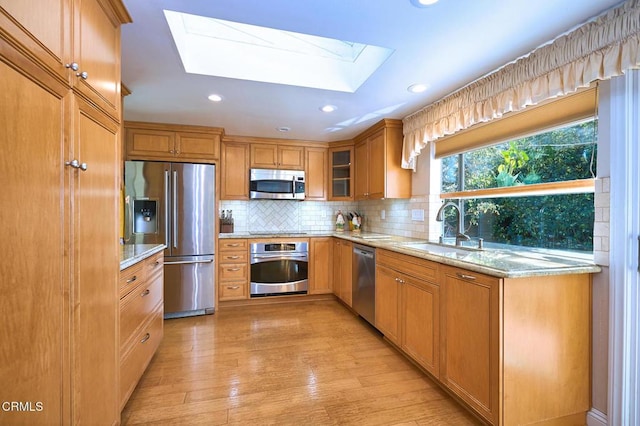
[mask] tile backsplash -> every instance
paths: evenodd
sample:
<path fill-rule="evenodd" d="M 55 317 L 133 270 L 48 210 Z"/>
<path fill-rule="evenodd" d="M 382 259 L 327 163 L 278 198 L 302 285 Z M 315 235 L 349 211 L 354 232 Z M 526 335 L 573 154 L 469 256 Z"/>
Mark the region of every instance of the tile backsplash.
<path fill-rule="evenodd" d="M 267 232 L 300 232 L 331 231 L 335 229 L 335 217 L 339 209 L 343 212 L 358 211 L 363 217 L 363 231 L 426 239 L 431 237 L 436 239 L 440 233 L 436 226 L 431 226 L 431 230 L 435 235 L 429 235 L 429 223 L 430 209 L 435 212 L 440 204 L 439 196 L 432 199 L 425 197 L 396 200 L 387 199 L 381 200 L 352 202 L 263 200 L 237 201 L 221 200 L 219 209 L 232 210 L 235 224 L 234 233 Z M 422 210 L 424 214 L 424 221 L 412 220 L 412 210 Z"/>

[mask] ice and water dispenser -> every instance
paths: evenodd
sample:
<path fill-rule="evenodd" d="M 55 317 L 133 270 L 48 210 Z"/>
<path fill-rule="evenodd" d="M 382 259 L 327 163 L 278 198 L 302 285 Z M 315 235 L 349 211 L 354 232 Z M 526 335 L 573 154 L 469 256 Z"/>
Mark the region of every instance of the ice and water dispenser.
<path fill-rule="evenodd" d="M 158 233 L 158 200 L 140 199 L 133 199 L 133 212 L 134 216 L 133 225 L 133 233 L 140 234 L 153 234 Z"/>

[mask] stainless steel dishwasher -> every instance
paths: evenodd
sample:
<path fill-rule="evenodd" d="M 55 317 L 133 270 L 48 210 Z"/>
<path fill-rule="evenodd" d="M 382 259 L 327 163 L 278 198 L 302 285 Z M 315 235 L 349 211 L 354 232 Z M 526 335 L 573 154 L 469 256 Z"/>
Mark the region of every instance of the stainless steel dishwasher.
<path fill-rule="evenodd" d="M 375 326 L 375 249 L 371 247 L 353 244 L 353 275 L 352 298 L 352 307 L 358 314 L 371 324 Z"/>

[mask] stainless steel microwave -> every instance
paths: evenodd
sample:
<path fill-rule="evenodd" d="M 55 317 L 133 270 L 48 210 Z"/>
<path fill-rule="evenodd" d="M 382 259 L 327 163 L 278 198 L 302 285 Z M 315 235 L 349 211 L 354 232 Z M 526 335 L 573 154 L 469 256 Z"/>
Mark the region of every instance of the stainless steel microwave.
<path fill-rule="evenodd" d="M 266 169 L 250 169 L 250 199 L 268 199 L 291 200 L 304 200 L 305 196 L 305 172 L 298 170 Z"/>

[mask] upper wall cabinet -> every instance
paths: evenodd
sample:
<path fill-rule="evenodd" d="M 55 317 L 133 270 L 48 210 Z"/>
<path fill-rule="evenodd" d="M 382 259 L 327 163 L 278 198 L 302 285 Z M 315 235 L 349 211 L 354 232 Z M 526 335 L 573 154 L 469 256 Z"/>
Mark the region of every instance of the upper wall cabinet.
<path fill-rule="evenodd" d="M 221 136 L 223 132 L 221 128 L 211 128 L 207 127 L 136 122 L 125 122 L 126 136 L 126 158 L 130 160 L 160 160 L 184 162 L 191 161 L 205 163 L 215 162 L 219 157 Z"/>
<path fill-rule="evenodd" d="M 329 199 L 337 201 L 353 200 L 353 167 L 354 149 L 352 145 L 341 147 L 333 147 L 329 149 L 329 159 L 330 163 L 329 178 Z"/>
<path fill-rule="evenodd" d="M 306 155 L 305 173 L 306 181 L 306 200 L 327 200 L 327 162 L 327 148 L 320 148 L 308 147 L 305 149 Z"/>
<path fill-rule="evenodd" d="M 13 41 L 27 48 L 35 61 L 52 71 L 57 77 L 71 85 L 75 90 L 119 123 L 121 115 L 120 88 L 120 24 L 132 21 L 121 3 L 107 0 L 47 0 L 23 1 L 0 0 L 0 27 L 11 35 Z"/>
<path fill-rule="evenodd" d="M 221 189 L 220 200 L 249 200 L 249 143 L 223 141 L 221 151 L 221 172 L 220 187 Z"/>
<path fill-rule="evenodd" d="M 355 200 L 391 198 L 411 198 L 411 170 L 401 169 L 402 141 L 402 121 L 385 119 L 373 126 L 355 139 Z"/>
<path fill-rule="evenodd" d="M 305 165 L 304 146 L 283 145 L 269 144 L 251 143 L 251 168 L 283 169 L 298 170 L 304 170 Z"/>

